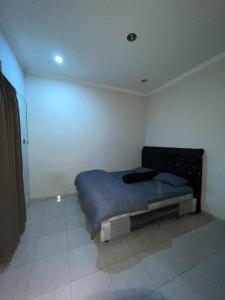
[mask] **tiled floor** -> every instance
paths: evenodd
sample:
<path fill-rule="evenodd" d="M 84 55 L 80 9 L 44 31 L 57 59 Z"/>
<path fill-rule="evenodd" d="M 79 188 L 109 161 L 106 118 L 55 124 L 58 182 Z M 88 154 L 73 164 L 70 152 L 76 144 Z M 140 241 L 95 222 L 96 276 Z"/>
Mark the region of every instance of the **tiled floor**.
<path fill-rule="evenodd" d="M 28 220 L 25 232 L 10 264 L 6 266 L 0 266 L 0 300 L 7 300 L 117 300 L 163 300 L 204 299 L 220 300 L 225 299 L 225 222 L 216 221 L 203 215 L 190 215 L 177 219 L 161 220 L 144 228 L 106 243 L 100 243 L 97 238 L 93 242 L 86 228 L 85 217 L 81 211 L 75 196 L 67 196 L 58 204 L 55 199 L 33 202 L 30 206 L 28 212 Z"/>

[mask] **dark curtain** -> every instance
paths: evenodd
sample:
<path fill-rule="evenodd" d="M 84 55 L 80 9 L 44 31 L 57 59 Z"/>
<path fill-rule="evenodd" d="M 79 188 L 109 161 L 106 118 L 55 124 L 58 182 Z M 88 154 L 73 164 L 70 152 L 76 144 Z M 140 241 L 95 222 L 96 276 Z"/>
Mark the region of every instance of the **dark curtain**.
<path fill-rule="evenodd" d="M 0 72 L 0 263 L 8 262 L 13 255 L 16 248 L 20 240 L 20 236 L 23 232 L 25 228 L 26 216 L 26 211 L 24 191 L 21 140 L 19 110 L 16 95 L 16 91 L 6 78 Z"/>

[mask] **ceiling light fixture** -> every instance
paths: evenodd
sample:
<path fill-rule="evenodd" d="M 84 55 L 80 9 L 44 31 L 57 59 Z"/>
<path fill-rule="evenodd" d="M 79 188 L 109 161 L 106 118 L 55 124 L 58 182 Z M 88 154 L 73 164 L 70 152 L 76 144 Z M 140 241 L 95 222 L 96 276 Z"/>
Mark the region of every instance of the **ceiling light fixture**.
<path fill-rule="evenodd" d="M 62 64 L 63 63 L 63 59 L 62 56 L 58 55 L 57 54 L 54 58 L 55 62 L 58 64 Z"/>
<path fill-rule="evenodd" d="M 137 35 L 134 33 L 130 33 L 127 35 L 127 39 L 129 42 L 133 42 L 137 39 Z"/>

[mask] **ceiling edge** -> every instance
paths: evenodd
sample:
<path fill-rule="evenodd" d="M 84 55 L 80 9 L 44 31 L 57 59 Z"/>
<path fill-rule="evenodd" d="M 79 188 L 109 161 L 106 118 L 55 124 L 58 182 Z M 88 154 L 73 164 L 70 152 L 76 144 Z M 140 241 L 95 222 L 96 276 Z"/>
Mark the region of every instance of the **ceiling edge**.
<path fill-rule="evenodd" d="M 67 81 L 82 85 L 104 89 L 117 91 L 118 92 L 128 93 L 129 94 L 143 97 L 147 97 L 148 95 L 148 93 L 143 93 L 128 89 L 118 87 L 104 84 L 97 83 L 89 81 L 77 79 L 73 77 L 69 76 L 62 75 L 58 75 L 42 72 L 31 70 L 33 69 L 26 68 L 25 70 L 25 74 L 30 75 L 38 76 L 43 77 L 50 79 L 60 80 L 63 81 Z"/>
<path fill-rule="evenodd" d="M 217 62 L 225 58 L 225 52 L 223 52 L 218 55 L 217 55 L 194 68 L 171 80 L 162 85 L 157 88 L 154 89 L 149 93 L 145 96 L 151 96 L 163 90 L 188 77 L 200 71 Z"/>
<path fill-rule="evenodd" d="M 16 46 L 14 41 L 6 34 L 2 27 L 0 27 L 0 31 L 1 31 L 6 41 L 11 49 L 11 50 L 15 56 L 24 73 L 25 73 L 26 65 L 24 61 L 20 52 Z"/>

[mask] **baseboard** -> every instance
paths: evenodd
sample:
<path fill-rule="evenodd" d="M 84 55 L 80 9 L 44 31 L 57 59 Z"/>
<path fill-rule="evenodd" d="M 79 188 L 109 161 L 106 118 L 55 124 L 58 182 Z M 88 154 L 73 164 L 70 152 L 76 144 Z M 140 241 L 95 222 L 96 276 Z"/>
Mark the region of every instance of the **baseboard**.
<path fill-rule="evenodd" d="M 35 198 L 30 198 L 29 205 L 31 202 L 38 201 L 44 201 L 53 199 L 57 197 L 58 196 L 48 196 L 50 197 Z M 61 199 L 62 198 L 75 195 L 76 197 L 78 194 L 78 192 L 73 192 L 75 193 L 70 193 L 61 195 Z"/>
<path fill-rule="evenodd" d="M 207 211 L 202 209 L 201 212 L 203 215 L 210 217 L 218 221 L 223 222 L 225 221 L 225 220 Z"/>

